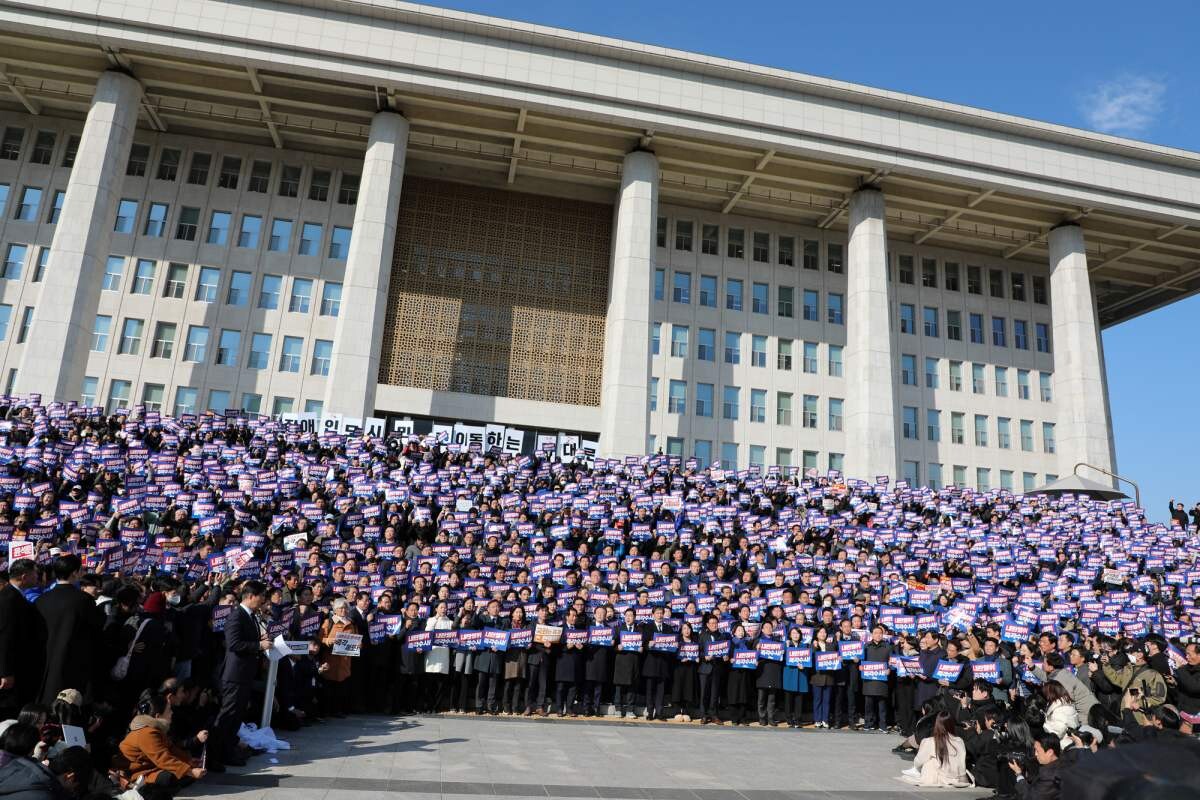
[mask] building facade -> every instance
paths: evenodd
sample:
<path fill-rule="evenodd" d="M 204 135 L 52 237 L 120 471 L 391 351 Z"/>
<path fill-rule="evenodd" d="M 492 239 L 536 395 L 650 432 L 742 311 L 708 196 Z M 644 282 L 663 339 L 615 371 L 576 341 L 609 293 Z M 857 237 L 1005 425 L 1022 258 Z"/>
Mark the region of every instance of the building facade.
<path fill-rule="evenodd" d="M 1100 329 L 1200 290 L 1200 155 L 762 67 L 386 0 L 289 3 L 163 2 L 144 12 L 65 0 L 32 3 L 0 1 L 0 365 L 4 392 L 180 413 L 241 408 L 254 413 L 401 419 L 570 432 L 615 457 L 655 450 L 738 468 L 775 465 L 905 478 L 912 483 L 1029 490 L 1086 464 L 1115 469 Z"/>

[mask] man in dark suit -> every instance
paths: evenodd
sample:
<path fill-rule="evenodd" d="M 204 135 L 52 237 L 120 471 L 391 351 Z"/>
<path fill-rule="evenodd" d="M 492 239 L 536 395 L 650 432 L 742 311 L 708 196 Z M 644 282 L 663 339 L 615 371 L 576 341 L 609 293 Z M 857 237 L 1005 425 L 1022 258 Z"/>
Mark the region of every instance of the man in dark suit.
<path fill-rule="evenodd" d="M 40 694 L 40 703 L 50 706 L 62 689 L 76 689 L 90 699 L 93 682 L 99 670 L 107 665 L 102 663 L 103 642 L 102 637 L 104 618 L 91 596 L 75 586 L 81 574 L 82 562 L 76 554 L 59 556 L 52 565 L 56 583 L 38 598 L 35 605 L 46 630 L 45 667 Z"/>
<path fill-rule="evenodd" d="M 253 682 L 257 676 L 262 654 L 272 646 L 258 622 L 258 611 L 267 600 L 267 588 L 261 581 L 249 580 L 243 584 L 240 593 L 241 602 L 227 618 L 225 628 L 225 657 L 222 671 L 221 706 L 213 727 L 217 735 L 209 757 L 209 770 L 213 769 L 214 762 L 219 769 L 226 765 L 243 766 L 246 762 L 238 750 L 238 730 L 251 700 Z"/>
<path fill-rule="evenodd" d="M 662 718 L 666 680 L 670 674 L 670 665 L 675 660 L 674 655 L 651 649 L 650 644 L 656 634 L 670 634 L 674 632 L 664 625 L 665 608 L 656 605 L 652 613 L 652 620 L 642 626 L 644 650 L 646 654 L 643 661 L 641 675 L 645 679 L 646 695 L 646 719 L 651 721 Z"/>
<path fill-rule="evenodd" d="M 0 592 L 0 719 L 14 718 L 21 707 L 36 700 L 41 686 L 44 668 L 44 633 L 40 617 L 35 608 L 23 595 L 23 590 L 36 584 L 38 576 L 36 563 L 28 559 L 19 559 L 9 567 L 9 581 Z"/>

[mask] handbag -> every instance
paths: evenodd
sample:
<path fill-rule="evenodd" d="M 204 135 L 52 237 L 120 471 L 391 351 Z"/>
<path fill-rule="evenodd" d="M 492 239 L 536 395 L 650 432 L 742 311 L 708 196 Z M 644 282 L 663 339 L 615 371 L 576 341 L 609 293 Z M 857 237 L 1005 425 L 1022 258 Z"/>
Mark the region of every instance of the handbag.
<path fill-rule="evenodd" d="M 126 654 L 118 659 L 114 664 L 110 672 L 111 678 L 117 681 L 123 680 L 127 675 L 132 655 L 135 647 L 145 627 L 150 620 L 145 618 L 140 624 L 130 645 Z"/>

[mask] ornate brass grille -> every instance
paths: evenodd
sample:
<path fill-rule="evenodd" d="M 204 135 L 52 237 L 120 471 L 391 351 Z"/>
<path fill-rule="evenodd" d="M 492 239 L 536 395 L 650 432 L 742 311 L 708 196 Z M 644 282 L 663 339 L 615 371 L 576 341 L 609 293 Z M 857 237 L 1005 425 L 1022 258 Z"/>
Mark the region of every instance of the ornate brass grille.
<path fill-rule="evenodd" d="M 613 210 L 608 205 L 463 185 L 439 180 L 406 177 L 403 186 L 384 334 L 379 380 L 385 384 L 583 405 L 599 405 Z"/>

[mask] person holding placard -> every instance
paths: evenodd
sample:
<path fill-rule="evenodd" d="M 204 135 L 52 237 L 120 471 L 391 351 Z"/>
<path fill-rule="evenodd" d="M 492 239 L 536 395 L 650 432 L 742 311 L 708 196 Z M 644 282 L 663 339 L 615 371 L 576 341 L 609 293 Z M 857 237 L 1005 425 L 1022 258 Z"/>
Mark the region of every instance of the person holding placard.
<path fill-rule="evenodd" d="M 449 647 L 435 643 L 424 656 L 424 672 L 425 678 L 423 690 L 430 711 L 440 711 L 449 685 L 451 664 L 451 653 Z M 434 604 L 433 615 L 426 620 L 425 631 L 432 632 L 436 639 L 438 632 L 451 631 L 455 628 L 454 620 L 449 617 L 447 601 L 439 600 Z"/>
<path fill-rule="evenodd" d="M 535 713 L 543 716 L 547 716 L 546 705 L 548 688 L 552 682 L 553 661 L 551 648 L 558 639 L 548 640 L 546 631 L 556 631 L 561 637 L 561 629 L 549 624 L 549 608 L 544 603 L 538 605 L 535 613 L 536 617 L 533 627 L 535 632 L 527 651 L 526 666 L 526 705 L 524 715 L 529 717 Z"/>
<path fill-rule="evenodd" d="M 589 633 L 589 642 L 584 654 L 585 706 L 585 715 L 594 717 L 600 715 L 602 696 L 612 674 L 613 666 L 613 631 L 610 619 L 611 607 L 607 605 L 601 605 L 594 608 L 592 624 Z"/>
<path fill-rule="evenodd" d="M 520 714 L 524 709 L 525 685 L 525 677 L 528 648 L 523 646 L 518 647 L 510 645 L 503 655 L 503 685 L 501 693 L 501 711 L 505 714 Z M 512 609 L 508 623 L 509 631 L 524 631 L 528 628 L 525 607 L 518 604 Z"/>
<path fill-rule="evenodd" d="M 493 715 L 497 713 L 497 694 L 503 674 L 504 654 L 499 651 L 486 647 L 476 655 L 474 667 L 477 678 L 475 698 L 475 708 L 477 713 L 488 713 Z M 505 629 L 508 623 L 500 616 L 500 600 L 493 599 L 488 602 L 484 611 L 476 615 L 473 626 L 477 629 Z"/>
<path fill-rule="evenodd" d="M 748 724 L 745 718 L 748 704 L 750 703 L 750 692 L 754 670 L 731 668 L 728 673 L 724 698 L 724 706 L 732 725 Z M 747 635 L 744 623 L 738 621 L 733 624 L 730 631 L 730 656 L 732 660 L 737 652 L 753 650 L 751 642 Z"/>
<path fill-rule="evenodd" d="M 758 636 L 754 643 L 759 655 L 755 686 L 757 694 L 757 709 L 759 725 L 773 727 L 777 725 L 776 712 L 777 696 L 783 685 L 783 658 L 784 646 L 775 636 L 774 624 L 769 619 L 762 622 Z"/>
<path fill-rule="evenodd" d="M 351 656 L 335 655 L 333 651 L 336 642 L 341 634 L 356 634 L 357 629 L 349 617 L 349 605 L 343 597 L 335 597 L 331 605 L 330 617 L 323 622 L 320 630 L 319 639 L 322 646 L 319 672 L 322 685 L 323 715 L 341 718 L 346 716 L 351 701 L 349 680 L 352 667 Z"/>
<path fill-rule="evenodd" d="M 642 628 L 645 656 L 642 665 L 642 676 L 645 682 L 646 720 L 651 721 L 662 719 L 666 680 L 670 677 L 670 666 L 675 660 L 675 652 L 659 649 L 659 642 L 666 636 L 674 636 L 674 633 L 664 626 L 665 609 L 661 606 L 656 606 L 652 613 L 652 621 L 644 624 Z"/>
<path fill-rule="evenodd" d="M 678 721 L 691 721 L 697 695 L 698 675 L 700 652 L 700 645 L 690 623 L 684 622 L 680 626 L 678 659 L 671 666 L 671 687 L 670 704 L 677 712 L 674 718 Z"/>
<path fill-rule="evenodd" d="M 460 634 L 460 645 L 452 651 L 453 659 L 452 697 L 451 699 L 453 713 L 464 713 L 470 708 L 475 680 L 474 664 L 477 657 L 477 651 L 463 646 L 461 639 L 463 631 L 481 631 L 476 621 L 476 605 L 473 597 L 468 597 L 463 600 L 457 616 L 456 627 Z"/>
<path fill-rule="evenodd" d="M 613 679 L 614 691 L 614 705 L 617 709 L 620 718 L 633 714 L 634 693 L 639 682 L 643 635 L 636 621 L 636 612 L 631 608 L 626 608 L 623 614 L 623 621 L 617 631 L 617 650 L 614 657 Z M 637 648 L 632 644 L 635 640 L 636 634 Z M 626 647 L 625 642 L 631 643 Z"/>
<path fill-rule="evenodd" d="M 865 711 L 865 730 L 869 731 L 873 729 L 882 732 L 886 731 L 889 702 L 889 684 L 886 675 L 883 680 L 864 680 L 862 686 Z M 870 639 L 865 646 L 863 664 L 889 664 L 893 651 L 892 644 L 884 639 L 885 630 L 882 625 L 877 624 L 871 628 Z"/>
<path fill-rule="evenodd" d="M 704 629 L 700 636 L 700 660 L 697 670 L 699 680 L 700 696 L 699 703 L 702 724 L 718 721 L 721 691 L 729 658 L 730 639 L 728 635 L 720 630 L 718 617 L 714 614 L 709 612 L 704 618 Z"/>
<path fill-rule="evenodd" d="M 811 663 L 811 650 L 807 648 L 803 641 L 803 632 L 797 624 L 788 630 L 785 652 L 785 660 L 782 672 L 782 686 L 784 694 L 787 723 L 790 728 L 800 728 L 803 711 L 803 697 L 809 690 L 809 686 L 807 670 L 809 665 L 802 656 L 807 656 L 807 661 Z"/>
<path fill-rule="evenodd" d="M 579 692 L 583 671 L 583 652 L 587 645 L 587 630 L 578 612 L 573 606 L 566 610 L 563 628 L 563 636 L 555 647 L 556 655 L 554 670 L 556 689 L 555 695 L 559 718 L 569 715 L 577 716 L 574 712 L 574 706 Z"/>

